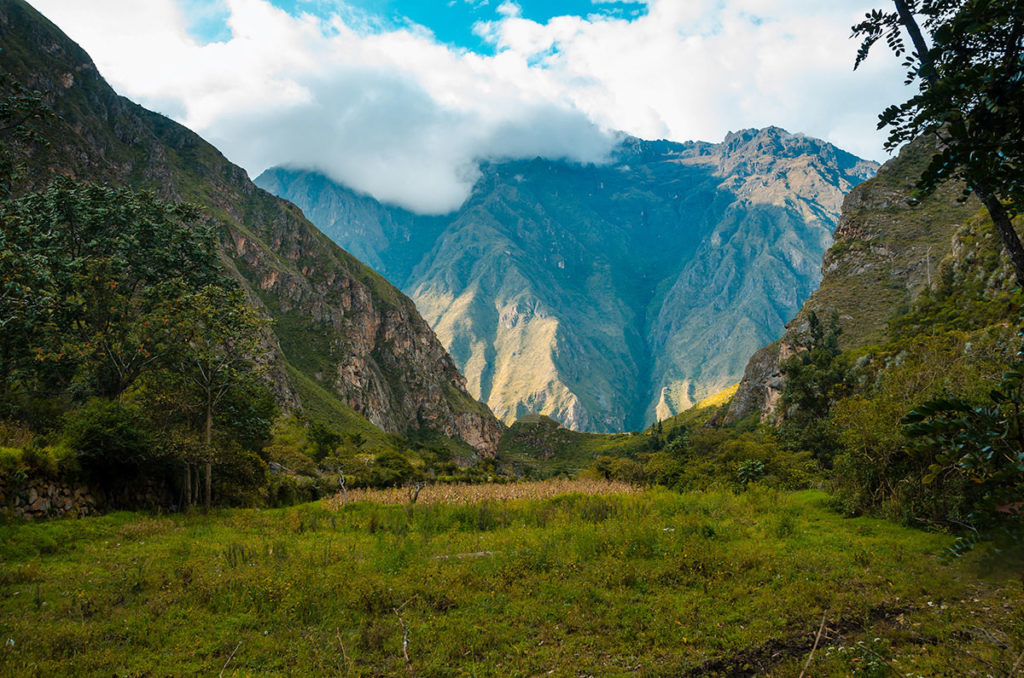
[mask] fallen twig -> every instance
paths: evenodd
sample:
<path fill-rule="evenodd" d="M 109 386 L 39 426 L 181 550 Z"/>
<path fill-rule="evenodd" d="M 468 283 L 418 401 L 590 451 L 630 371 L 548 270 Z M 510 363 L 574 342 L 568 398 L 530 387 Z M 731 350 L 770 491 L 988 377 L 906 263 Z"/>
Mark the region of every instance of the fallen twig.
<path fill-rule="evenodd" d="M 353 669 L 351 661 L 348 656 L 346 650 L 339 628 L 337 631 L 337 637 L 341 650 L 343 659 L 347 668 L 350 673 Z"/>
<path fill-rule="evenodd" d="M 814 644 L 802 670 L 799 678 L 804 678 L 807 670 L 810 665 L 816 650 L 819 645 L 822 634 L 825 627 L 828 610 L 826 610 L 822 618 L 815 640 Z"/>
<path fill-rule="evenodd" d="M 221 678 L 228 665 L 235 655 L 241 644 L 240 640 L 232 652 L 223 666 L 218 678 Z"/>
<path fill-rule="evenodd" d="M 403 654 L 410 676 L 414 675 L 412 663 L 408 652 L 409 640 L 409 630 L 408 626 L 400 614 L 400 611 L 416 597 L 414 596 L 398 607 L 393 609 L 394 614 L 396 615 L 403 630 L 403 637 L 402 646 Z"/>

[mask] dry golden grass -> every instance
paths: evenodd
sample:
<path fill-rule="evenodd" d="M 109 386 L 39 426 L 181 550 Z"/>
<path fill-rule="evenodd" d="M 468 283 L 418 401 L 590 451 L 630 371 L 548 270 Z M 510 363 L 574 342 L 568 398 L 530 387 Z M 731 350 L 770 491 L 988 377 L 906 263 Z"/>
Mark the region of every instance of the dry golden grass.
<path fill-rule="evenodd" d="M 499 484 L 439 484 L 422 487 L 416 503 L 433 504 L 472 504 L 487 501 L 509 501 L 523 499 L 544 499 L 566 494 L 577 493 L 592 495 L 633 494 L 640 492 L 641 488 L 624 482 L 601 480 L 575 479 L 556 479 L 552 480 Z M 371 489 L 361 488 L 348 491 L 347 502 L 369 502 L 387 505 L 410 504 L 414 490 L 406 488 Z M 340 493 L 325 502 L 330 509 L 339 510 L 345 503 L 345 496 Z"/>

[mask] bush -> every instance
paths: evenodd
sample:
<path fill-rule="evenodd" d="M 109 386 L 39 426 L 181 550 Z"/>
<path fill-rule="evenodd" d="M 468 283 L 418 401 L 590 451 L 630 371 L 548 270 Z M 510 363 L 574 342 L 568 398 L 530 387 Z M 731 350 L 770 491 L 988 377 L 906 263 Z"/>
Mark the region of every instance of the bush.
<path fill-rule="evenodd" d="M 132 408 L 123 407 L 117 402 L 93 398 L 80 409 L 66 415 L 63 437 L 65 446 L 74 452 L 85 476 L 101 489 L 122 489 L 125 485 L 143 478 L 166 478 L 169 460 L 158 450 L 146 425 L 146 418 Z"/>
<path fill-rule="evenodd" d="M 213 489 L 220 504 L 236 506 L 252 506 L 258 504 L 260 499 L 260 490 L 268 483 L 268 466 L 256 453 L 242 448 L 236 443 L 232 443 L 220 450 L 213 466 Z"/>

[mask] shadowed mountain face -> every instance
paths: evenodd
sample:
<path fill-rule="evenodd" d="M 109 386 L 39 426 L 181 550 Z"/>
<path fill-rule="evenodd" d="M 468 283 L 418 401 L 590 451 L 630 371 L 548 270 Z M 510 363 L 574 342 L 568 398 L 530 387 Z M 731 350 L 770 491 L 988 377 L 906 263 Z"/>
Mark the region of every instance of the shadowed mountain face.
<path fill-rule="evenodd" d="M 848 350 L 890 341 L 888 322 L 910 306 L 939 277 L 939 263 L 957 249 L 955 234 L 982 206 L 974 199 L 962 201 L 962 186 L 954 183 L 943 184 L 933 193 L 919 200 L 913 188 L 936 151 L 933 140 L 921 138 L 903 147 L 898 155 L 880 168 L 875 177 L 856 187 L 845 199 L 834 243 L 822 258 L 822 282 L 788 324 L 782 337 L 753 354 L 725 419 L 732 422 L 757 414 L 763 421 L 775 421 L 781 416 L 777 409 L 786 380 L 779 367 L 784 360 L 809 346 L 809 319 L 811 312 L 826 320 L 835 313 L 841 330 L 839 347 Z"/>
<path fill-rule="evenodd" d="M 830 244 L 844 194 L 875 172 L 876 166 L 821 141 L 769 128 L 732 133 L 721 144 L 626 140 L 607 166 L 583 166 L 538 159 L 487 164 L 469 200 L 456 212 L 442 217 L 421 217 L 355 193 L 314 172 L 275 167 L 256 179 L 258 185 L 298 204 L 323 231 L 410 295 L 466 376 L 471 393 L 487 403 L 498 417 L 510 422 L 527 413 L 545 413 L 573 429 L 596 431 L 634 430 L 686 408 L 707 395 L 739 380 L 748 355 L 776 337 L 820 281 L 820 258 Z"/>
<path fill-rule="evenodd" d="M 216 149 L 187 129 L 116 94 L 105 82 L 86 53 L 23 0 L 0 0 L 0 69 L 38 92 L 61 118 L 41 131 L 48 143 L 16 148 L 25 166 L 25 189 L 44 187 L 56 175 L 153 191 L 164 199 L 195 201 L 219 229 L 223 267 L 238 279 L 254 305 L 276 322 L 264 340 L 273 356 L 273 382 L 280 402 L 288 408 L 316 409 L 336 428 L 364 431 L 373 425 L 388 432 L 409 433 L 430 430 L 461 439 L 483 454 L 493 456 L 503 428 L 487 408 L 466 394 L 464 379 L 412 302 L 386 281 L 325 237 L 291 204 L 255 187 L 242 169 L 228 162 Z"/>

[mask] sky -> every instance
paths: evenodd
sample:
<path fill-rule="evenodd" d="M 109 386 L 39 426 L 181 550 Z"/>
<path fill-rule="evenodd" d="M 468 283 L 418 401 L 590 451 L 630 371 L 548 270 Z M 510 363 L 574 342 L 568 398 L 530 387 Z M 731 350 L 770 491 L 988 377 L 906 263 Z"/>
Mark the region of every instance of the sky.
<path fill-rule="evenodd" d="M 118 92 L 195 130 L 254 177 L 270 166 L 283 165 L 315 169 L 352 188 L 417 212 L 437 214 L 457 209 L 468 196 L 484 159 L 543 157 L 585 163 L 603 163 L 622 133 L 649 139 L 721 141 L 729 131 L 773 125 L 824 139 L 864 158 L 884 161 L 884 133 L 876 130 L 877 115 L 888 105 L 908 98 L 899 64 L 880 49 L 855 73 L 852 68 L 857 47 L 849 28 L 881 0 L 312 0 L 28 0 L 90 53 L 102 74 Z"/>

